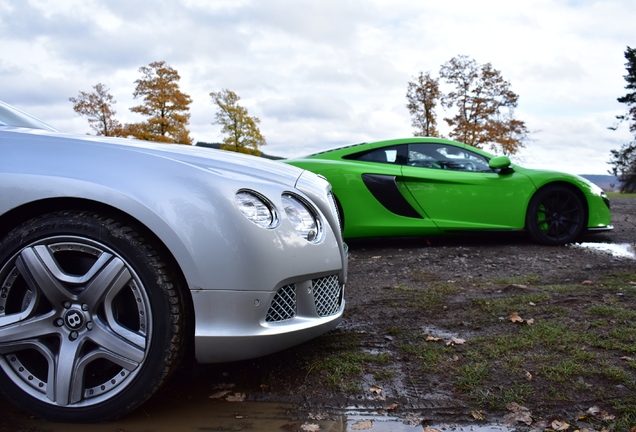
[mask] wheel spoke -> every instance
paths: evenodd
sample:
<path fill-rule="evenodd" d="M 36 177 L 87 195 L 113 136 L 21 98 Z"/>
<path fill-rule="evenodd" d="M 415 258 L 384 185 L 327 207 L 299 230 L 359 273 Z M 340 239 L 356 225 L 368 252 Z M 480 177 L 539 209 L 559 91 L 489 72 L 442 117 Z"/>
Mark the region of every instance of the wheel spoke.
<path fill-rule="evenodd" d="M 24 249 L 16 261 L 16 266 L 33 292 L 42 292 L 55 308 L 59 308 L 65 300 L 75 297 L 54 275 L 49 266 L 54 260 L 48 248 L 35 246 L 37 247 Z M 54 268 L 58 268 L 55 264 Z M 43 255 L 46 258 L 42 259 Z"/>
<path fill-rule="evenodd" d="M 116 258 L 107 263 L 103 262 L 100 263 L 101 267 L 96 269 L 97 261 L 91 270 L 95 276 L 87 286 L 84 291 L 80 296 L 78 300 L 91 305 L 95 305 L 101 303 L 106 294 L 113 291 L 118 292 L 122 289 L 130 278 L 130 274 L 125 265 L 120 259 Z"/>
<path fill-rule="evenodd" d="M 0 342 L 0 346 L 13 342 L 35 338 L 48 336 L 59 333 L 57 329 L 54 325 L 55 314 L 51 312 L 48 314 L 26 319 L 22 319 L 22 314 L 15 314 L 0 316 L 0 329 L 2 333 L 2 342 Z"/>
<path fill-rule="evenodd" d="M 55 377 L 53 382 L 54 388 L 51 392 L 54 396 L 56 404 L 64 406 L 77 401 L 81 400 L 81 395 L 74 394 L 73 388 L 83 387 L 83 376 L 76 374 L 75 371 L 78 360 L 78 355 L 83 344 L 81 340 L 72 341 L 67 338 L 62 338 L 60 348 L 55 366 Z"/>
<path fill-rule="evenodd" d="M 96 322 L 96 324 L 91 332 L 87 336 L 88 338 L 101 347 L 117 356 L 125 359 L 129 359 L 134 362 L 140 362 L 144 359 L 145 351 L 141 348 L 145 342 L 144 338 L 131 332 L 133 338 L 127 339 L 110 329 L 100 322 Z M 144 343 L 139 344 L 141 338 Z"/>

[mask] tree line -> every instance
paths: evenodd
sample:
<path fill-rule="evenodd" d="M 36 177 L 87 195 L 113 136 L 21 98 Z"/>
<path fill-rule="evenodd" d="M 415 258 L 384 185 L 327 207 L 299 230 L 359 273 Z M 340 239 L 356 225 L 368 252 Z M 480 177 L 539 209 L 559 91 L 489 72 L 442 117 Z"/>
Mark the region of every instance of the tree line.
<path fill-rule="evenodd" d="M 420 72 L 407 86 L 406 99 L 416 136 L 441 137 L 436 112 L 438 105 L 450 111 L 451 116 L 442 118 L 449 128 L 448 138 L 481 148 L 486 146 L 497 153 L 513 155 L 522 148 L 529 133 L 525 123 L 513 116 L 520 97 L 511 90 L 511 85 L 491 63 L 479 64 L 468 56 L 458 55 L 441 66 L 438 77 L 428 72 Z M 162 60 L 140 68 L 141 78 L 135 81 L 134 98 L 144 102 L 129 109 L 147 118 L 140 123 L 122 124 L 115 118 L 114 99 L 107 86 L 101 83 L 94 85 L 92 93 L 80 91 L 78 96 L 69 98 L 78 114 L 87 117 L 90 126 L 97 135 L 124 137 L 178 144 L 193 144 L 188 128 L 192 99 L 179 89 L 179 73 Z M 239 104 L 240 97 L 229 89 L 209 93 L 216 110 L 213 124 L 222 125 L 221 133 L 225 134 L 221 149 L 256 155 L 261 155 L 260 148 L 267 143 L 259 128 L 260 119 L 249 115 L 248 110 Z M 636 139 L 617 150 L 611 150 L 610 171 L 621 183 L 621 192 L 636 192 Z M 625 53 L 627 73 L 624 77 L 627 83 L 625 88 L 631 92 L 616 99 L 627 106 L 626 113 L 617 117 L 620 122 L 628 122 L 630 131 L 636 136 L 636 50 L 627 46 Z M 451 90 L 445 93 L 440 89 L 443 83 Z"/>
<path fill-rule="evenodd" d="M 449 109 L 453 115 L 443 119 L 450 128 L 449 138 L 480 148 L 487 146 L 497 153 L 514 154 L 522 147 L 529 132 L 524 122 L 514 117 L 514 110 L 518 103 L 518 95 L 511 90 L 511 84 L 502 77 L 501 72 L 494 68 L 491 63 L 480 64 L 466 56 L 461 55 L 453 58 L 441 66 L 438 77 L 434 77 L 430 72 L 420 72 L 413 82 L 408 82 L 407 93 L 407 106 L 412 118 L 412 125 L 415 129 L 414 135 L 440 137 L 436 109 L 439 102 L 443 108 Z M 447 93 L 441 92 L 440 79 L 452 89 Z"/>
<path fill-rule="evenodd" d="M 135 81 L 136 86 L 133 95 L 135 99 L 140 99 L 144 102 L 129 109 L 143 116 L 147 119 L 139 123 L 122 124 L 115 118 L 116 112 L 114 108 L 115 101 L 107 86 L 101 83 L 94 85 L 92 93 L 80 91 L 78 96 L 69 98 L 75 112 L 87 118 L 91 128 L 98 136 L 129 137 L 142 140 L 180 144 L 193 144 L 187 125 L 189 125 L 191 97 L 180 90 L 179 85 L 180 76 L 177 71 L 161 60 L 139 68 L 142 77 Z M 261 155 L 259 148 L 267 144 L 258 127 L 260 119 L 249 114 L 246 108 L 239 105 L 240 98 L 232 91 L 225 89 L 218 92 L 211 92 L 210 97 L 218 109 L 213 123 L 222 125 L 222 132 L 226 135 L 220 148 L 227 150 L 256 155 Z"/>

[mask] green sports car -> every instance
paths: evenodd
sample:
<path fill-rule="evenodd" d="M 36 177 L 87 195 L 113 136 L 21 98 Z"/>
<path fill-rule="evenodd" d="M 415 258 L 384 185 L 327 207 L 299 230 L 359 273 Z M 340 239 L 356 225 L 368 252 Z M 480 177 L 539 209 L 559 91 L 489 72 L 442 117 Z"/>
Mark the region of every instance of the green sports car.
<path fill-rule="evenodd" d="M 321 175 L 331 182 L 340 214 L 345 238 L 431 235 L 483 231 L 527 231 L 536 242 L 551 245 L 560 245 L 575 241 L 582 233 L 611 230 L 609 200 L 599 187 L 579 176 L 553 171 L 528 169 L 512 164 L 507 156 L 494 156 L 480 149 L 454 141 L 435 138 L 407 138 L 351 145 L 310 155 L 302 158 L 290 159 L 285 162 Z"/>

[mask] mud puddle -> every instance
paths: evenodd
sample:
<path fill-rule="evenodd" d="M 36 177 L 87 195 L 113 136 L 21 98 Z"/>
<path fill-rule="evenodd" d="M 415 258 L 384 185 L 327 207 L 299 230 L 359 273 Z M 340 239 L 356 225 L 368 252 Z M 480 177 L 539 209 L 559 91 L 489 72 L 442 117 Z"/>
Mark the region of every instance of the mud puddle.
<path fill-rule="evenodd" d="M 224 401 L 192 400 L 185 403 L 181 402 L 168 406 L 161 404 L 146 409 L 142 408 L 116 421 L 99 424 L 73 424 L 44 422 L 36 419 L 27 420 L 24 425 L 34 430 L 52 432 L 137 432 L 212 431 L 245 431 L 260 432 L 283 431 L 308 431 L 345 432 L 349 431 L 406 432 L 425 431 L 508 432 L 512 430 L 503 426 L 491 425 L 452 425 L 448 424 L 423 426 L 418 416 L 409 416 L 403 418 L 359 412 L 355 410 L 333 415 L 324 413 L 299 416 L 291 405 L 259 402 L 238 402 L 234 403 Z"/>
<path fill-rule="evenodd" d="M 577 243 L 570 245 L 571 247 L 584 249 L 596 252 L 605 253 L 615 257 L 636 259 L 636 251 L 635 246 L 628 243 L 602 243 L 584 242 L 582 243 Z"/>

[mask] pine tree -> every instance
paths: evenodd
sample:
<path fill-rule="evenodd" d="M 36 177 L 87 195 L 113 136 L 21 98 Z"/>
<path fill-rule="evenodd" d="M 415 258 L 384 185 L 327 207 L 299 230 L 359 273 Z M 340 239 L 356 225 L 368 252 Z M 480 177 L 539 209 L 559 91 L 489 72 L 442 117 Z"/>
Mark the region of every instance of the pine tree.
<path fill-rule="evenodd" d="M 612 159 L 608 162 L 613 167 L 609 172 L 616 176 L 621 183 L 620 191 L 626 193 L 631 193 L 636 192 L 636 49 L 628 47 L 624 54 L 627 61 L 626 66 L 627 73 L 624 77 L 627 83 L 625 87 L 629 92 L 624 96 L 617 98 L 618 102 L 628 105 L 626 114 L 616 117 L 621 121 L 629 121 L 629 130 L 635 134 L 635 140 L 622 146 L 620 150 L 611 150 Z"/>

